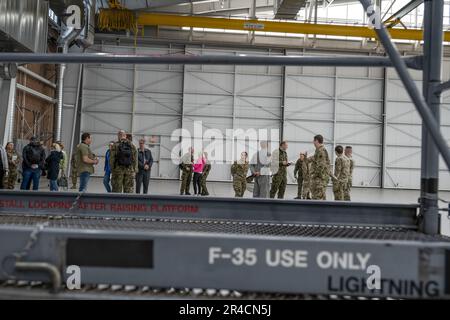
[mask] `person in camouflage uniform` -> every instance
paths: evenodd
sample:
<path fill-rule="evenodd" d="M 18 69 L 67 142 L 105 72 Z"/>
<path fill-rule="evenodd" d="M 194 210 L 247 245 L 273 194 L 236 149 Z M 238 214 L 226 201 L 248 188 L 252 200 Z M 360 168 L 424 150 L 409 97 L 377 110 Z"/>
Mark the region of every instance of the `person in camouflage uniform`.
<path fill-rule="evenodd" d="M 72 183 L 72 185 L 71 189 L 77 189 L 77 179 L 78 175 L 77 168 L 76 153 L 75 151 L 72 155 L 71 162 L 71 172 L 70 176 Z M 78 149 L 78 146 L 77 147 Z"/>
<path fill-rule="evenodd" d="M 192 178 L 193 173 L 193 165 L 194 157 L 193 159 L 194 150 L 191 146 L 186 154 L 184 154 L 181 159 L 180 167 L 181 173 L 182 171 L 181 180 L 180 195 L 190 195 L 190 186 Z"/>
<path fill-rule="evenodd" d="M 111 147 L 110 158 L 110 164 L 112 176 L 111 179 L 112 192 L 117 193 L 132 193 L 134 189 L 134 185 L 135 175 L 138 170 L 138 152 L 136 147 L 131 141 L 127 139 L 127 134 L 121 129 L 118 134 L 118 141 Z M 120 164 L 121 159 L 124 159 L 125 157 L 130 164 Z"/>
<path fill-rule="evenodd" d="M 201 180 L 201 189 L 200 193 L 202 196 L 206 196 L 209 195 L 209 194 L 206 183 L 207 179 L 208 176 L 211 169 L 211 163 L 208 159 L 208 155 L 207 152 L 204 152 L 204 157 L 206 161 L 205 166 L 204 164 Z"/>
<path fill-rule="evenodd" d="M 243 197 L 247 186 L 247 182 L 246 180 L 249 167 L 248 156 L 247 152 L 241 152 L 241 160 L 235 161 L 231 167 L 231 172 L 233 179 L 233 188 L 235 192 L 235 197 Z"/>
<path fill-rule="evenodd" d="M 333 187 L 334 197 L 336 201 L 344 200 L 344 190 L 348 182 L 350 174 L 350 160 L 346 157 L 345 157 L 343 153 L 344 151 L 342 146 L 338 145 L 335 149 L 336 155 L 335 166 L 334 170 L 333 183 Z"/>
<path fill-rule="evenodd" d="M 272 173 L 273 171 L 272 183 L 270 191 L 270 198 L 275 198 L 275 196 L 278 192 L 278 199 L 283 199 L 285 193 L 287 182 L 287 167 L 291 165 L 288 161 L 287 152 L 288 145 L 286 141 L 282 141 L 280 144 L 279 149 L 275 150 L 272 154 Z"/>
<path fill-rule="evenodd" d="M 311 186 L 310 163 L 308 161 L 307 154 L 305 151 L 304 156 L 304 160 L 302 163 L 302 179 L 303 177 L 302 193 L 301 198 L 304 199 L 311 199 L 311 194 L 310 190 Z"/>
<path fill-rule="evenodd" d="M 344 193 L 344 200 L 347 201 L 351 201 L 351 196 L 350 196 L 352 184 L 353 171 L 355 163 L 352 157 L 352 147 L 350 146 L 346 146 L 345 149 L 345 157 L 347 157 L 349 159 L 350 163 L 350 169 L 349 178 L 346 185 L 345 184 Z"/>
<path fill-rule="evenodd" d="M 4 185 L 9 189 L 14 189 L 15 187 L 15 183 L 17 182 L 18 172 L 18 166 L 20 162 L 20 159 L 14 148 L 14 144 L 12 142 L 8 142 L 6 146 L 6 152 L 8 161 L 8 165 L 9 169 L 7 178 L 6 176 Z"/>
<path fill-rule="evenodd" d="M 326 149 L 323 144 L 323 135 L 316 135 L 313 142 L 316 148 L 315 153 L 309 160 L 311 164 L 311 194 L 313 200 L 326 200 L 326 191 L 327 185 L 329 181 L 330 171 L 330 161 L 328 153 Z"/>
<path fill-rule="evenodd" d="M 303 183 L 303 163 L 305 159 L 305 157 L 304 153 L 301 152 L 299 156 L 299 158 L 296 162 L 294 169 L 294 177 L 297 181 L 298 187 L 297 197 L 294 199 L 301 199 L 302 197 Z"/>

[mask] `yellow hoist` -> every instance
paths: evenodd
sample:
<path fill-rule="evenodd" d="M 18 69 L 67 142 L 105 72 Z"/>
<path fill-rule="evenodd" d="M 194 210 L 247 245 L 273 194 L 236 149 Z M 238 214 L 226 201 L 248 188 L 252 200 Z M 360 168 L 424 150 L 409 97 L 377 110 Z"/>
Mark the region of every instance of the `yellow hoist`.
<path fill-rule="evenodd" d="M 101 8 L 99 12 L 98 21 L 98 28 L 101 30 L 115 31 L 118 30 L 131 31 L 136 34 L 137 30 L 137 21 L 136 16 L 134 12 L 126 8 L 121 4 L 119 0 L 109 0 L 109 9 Z"/>

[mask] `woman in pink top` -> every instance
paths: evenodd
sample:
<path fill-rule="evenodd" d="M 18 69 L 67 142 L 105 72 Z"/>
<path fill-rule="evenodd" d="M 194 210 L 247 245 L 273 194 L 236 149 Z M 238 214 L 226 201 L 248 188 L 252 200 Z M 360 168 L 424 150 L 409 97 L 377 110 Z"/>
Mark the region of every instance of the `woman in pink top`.
<path fill-rule="evenodd" d="M 204 164 L 205 166 L 206 160 L 203 155 L 203 153 L 199 153 L 199 156 L 196 162 L 194 163 L 193 167 L 194 177 L 193 175 L 194 194 L 196 195 L 200 195 L 201 189 L 201 180 Z"/>

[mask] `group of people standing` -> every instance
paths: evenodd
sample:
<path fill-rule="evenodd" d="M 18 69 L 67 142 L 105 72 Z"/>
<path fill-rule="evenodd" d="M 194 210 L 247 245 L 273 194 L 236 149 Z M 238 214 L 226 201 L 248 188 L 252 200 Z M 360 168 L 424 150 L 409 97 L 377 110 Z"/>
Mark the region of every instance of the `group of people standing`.
<path fill-rule="evenodd" d="M 190 188 L 191 180 L 193 183 L 194 195 L 208 196 L 209 194 L 206 183 L 209 173 L 211 169 L 211 164 L 208 158 L 207 152 L 202 152 L 198 153 L 197 159 L 194 159 L 194 148 L 190 147 L 188 152 L 183 155 L 180 162 L 179 167 L 181 171 L 181 178 L 180 195 L 190 195 Z"/>
<path fill-rule="evenodd" d="M 111 141 L 105 155 L 104 173 L 103 184 L 107 192 L 122 193 L 141 193 L 141 187 L 144 194 L 148 194 L 153 159 L 151 151 L 145 147 L 145 139 L 139 139 L 139 147 L 135 146 L 132 141 L 132 136 L 123 130 L 119 130 L 117 138 L 117 141 Z M 72 189 L 76 189 L 78 176 L 80 181 L 79 192 L 83 192 L 87 190 L 89 180 L 94 171 L 94 166 L 98 165 L 99 161 L 98 157 L 91 151 L 92 138 L 89 133 L 82 133 L 81 143 L 77 147 L 76 151 L 71 160 L 71 170 Z"/>
<path fill-rule="evenodd" d="M 335 147 L 336 158 L 333 172 L 331 172 L 330 158 L 324 144 L 323 135 L 316 135 L 313 140 L 316 152 L 309 158 L 306 152 L 301 152 L 294 168 L 294 176 L 298 184 L 297 199 L 326 200 L 326 189 L 331 177 L 334 196 L 335 200 L 351 200 L 350 194 L 354 164 L 352 157 L 352 147 L 339 145 Z M 6 188 L 13 189 L 18 178 L 18 168 L 22 162 L 22 175 L 21 190 L 38 190 L 41 176 L 45 175 L 48 179 L 50 191 L 58 191 L 66 170 L 67 156 L 62 143 L 58 142 L 52 144 L 50 152 L 46 152 L 42 143 L 36 137 L 32 137 L 29 144 L 24 147 L 21 158 L 16 152 L 13 143 L 9 142 L 4 149 L 0 145 L 0 189 Z M 282 141 L 272 153 L 268 151 L 268 142 L 261 141 L 259 150 L 249 162 L 247 152 L 242 152 L 239 159 L 232 164 L 231 169 L 235 197 L 243 197 L 249 183 L 254 181 L 253 198 L 284 198 L 287 182 L 287 168 L 295 163 L 288 161 L 288 142 Z M 133 144 L 131 135 L 120 129 L 116 141 L 111 141 L 105 155 L 104 175 L 103 182 L 106 191 L 117 193 L 141 193 L 141 187 L 144 194 L 148 193 L 152 166 L 154 161 L 150 149 L 146 148 L 144 139 L 139 139 L 139 148 Z M 194 148 L 189 148 L 188 152 L 182 156 L 180 162 L 181 178 L 180 195 L 190 195 L 190 186 L 192 181 L 195 195 L 209 196 L 206 182 L 211 169 L 211 163 L 206 152 L 200 152 L 194 158 Z M 83 133 L 79 144 L 71 160 L 71 171 L 72 189 L 76 189 L 79 178 L 79 192 L 86 191 L 95 166 L 99 164 L 99 159 L 91 150 L 92 138 L 89 133 Z"/>
<path fill-rule="evenodd" d="M 341 145 L 335 147 L 336 157 L 334 172 L 331 172 L 331 165 L 329 156 L 324 144 L 323 135 L 316 135 L 313 140 L 315 151 L 314 156 L 308 157 L 306 152 L 301 152 L 299 158 L 295 163 L 294 176 L 298 184 L 298 190 L 296 199 L 326 200 L 326 189 L 331 176 L 333 184 L 333 189 L 335 200 L 342 200 L 351 201 L 350 194 L 354 164 L 352 157 L 352 147 L 348 146 L 344 149 Z M 242 152 L 239 160 L 235 161 L 231 167 L 235 197 L 243 197 L 248 183 L 254 181 L 253 198 L 284 198 L 287 182 L 287 168 L 294 164 L 288 161 L 287 151 L 288 145 L 287 141 L 282 141 L 277 149 L 269 153 L 267 141 L 261 141 L 260 149 L 253 157 L 249 164 L 247 152 Z M 247 176 L 249 168 L 252 175 Z"/>
<path fill-rule="evenodd" d="M 4 150 L 0 145 L 0 189 L 14 189 L 19 175 L 19 167 L 22 162 L 22 178 L 20 188 L 22 190 L 39 190 L 40 182 L 40 177 L 45 176 L 48 178 L 50 191 L 58 191 L 58 179 L 64 176 L 64 171 L 66 167 L 66 161 L 67 157 L 64 149 L 64 145 L 59 141 L 52 144 L 50 152 L 47 154 L 42 142 L 33 136 L 28 144 L 22 149 L 22 158 L 18 155 L 12 142 L 8 142 Z"/>

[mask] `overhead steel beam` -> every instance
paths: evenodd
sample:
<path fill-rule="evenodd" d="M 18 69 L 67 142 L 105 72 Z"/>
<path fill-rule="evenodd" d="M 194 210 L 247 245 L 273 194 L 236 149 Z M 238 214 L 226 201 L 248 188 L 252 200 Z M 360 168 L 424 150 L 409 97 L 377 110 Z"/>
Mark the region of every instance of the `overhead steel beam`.
<path fill-rule="evenodd" d="M 351 37 L 376 38 L 376 34 L 374 30 L 363 26 L 355 26 L 290 22 L 268 20 L 256 20 L 217 18 L 193 16 L 167 15 L 142 12 L 138 14 L 138 25 L 149 26 L 163 26 L 204 28 L 252 31 L 273 32 L 301 34 L 343 36 Z M 423 30 L 403 29 L 389 29 L 390 34 L 393 39 L 408 40 L 423 40 Z M 444 40 L 450 42 L 450 32 L 444 32 Z"/>
<path fill-rule="evenodd" d="M 20 66 L 19 65 L 18 70 L 35 79 L 55 89 L 56 89 L 56 84 L 36 73 L 22 66 Z"/>
<path fill-rule="evenodd" d="M 57 100 L 42 93 L 34 90 L 25 86 L 21 85 L 22 84 L 17 84 L 16 86 L 18 90 L 20 90 L 36 97 L 43 100 L 48 102 L 54 104 L 58 101 Z"/>
<path fill-rule="evenodd" d="M 153 1 L 149 1 L 147 8 L 141 8 L 144 9 L 162 8 L 167 7 L 183 6 L 187 5 L 190 6 L 192 2 L 193 3 L 210 3 L 219 2 L 219 0 L 169 0 L 171 1 L 163 0 L 151 0 Z M 127 8 L 131 9 L 135 9 L 135 7 L 131 7 L 131 6 L 127 4 Z"/>
<path fill-rule="evenodd" d="M 407 69 L 407 67 L 391 40 L 384 24 L 380 23 L 380 25 L 374 28 L 380 41 L 383 45 L 387 53 L 392 61 L 399 76 L 404 86 L 422 119 L 424 127 L 427 129 L 431 139 L 430 139 L 436 146 L 450 171 L 450 149 L 445 139 L 441 133 L 439 124 L 424 98 L 419 91 Z M 374 13 L 375 15 L 372 5 L 372 1 L 368 0 L 360 0 L 370 19 Z M 442 38 L 439 36 L 437 40 L 439 42 L 437 45 L 442 46 Z M 441 59 L 443 58 L 436 55 L 431 59 Z M 426 229 L 423 231 L 433 233 L 435 232 Z M 431 41 L 432 34 L 428 39 L 426 38 L 427 41 Z M 439 13 L 438 8 L 435 13 Z M 431 16 L 429 22 L 431 25 Z M 434 99 L 433 101 L 429 103 L 435 103 Z M 440 11 L 442 14 L 442 7 Z"/>
<path fill-rule="evenodd" d="M 237 8 L 230 8 L 214 10 L 211 10 L 199 12 L 194 12 L 195 15 L 212 16 L 229 16 L 236 15 L 249 14 L 249 10 L 250 11 L 248 7 L 241 7 Z M 273 6 L 257 6 L 256 8 L 256 12 L 262 12 L 269 11 L 273 10 Z"/>
<path fill-rule="evenodd" d="M 307 1 L 305 0 L 275 0 L 274 3 L 274 10 L 275 18 L 278 19 L 295 19 L 298 13 L 302 7 L 305 7 Z"/>
<path fill-rule="evenodd" d="M 337 66 L 360 67 L 391 67 L 393 65 L 389 58 L 385 57 L 347 56 L 255 56 L 247 55 L 233 56 L 213 55 L 193 56 L 189 55 L 155 56 L 125 55 L 118 55 L 102 53 L 80 54 L 40 54 L 18 53 L 0 53 L 0 62 L 35 63 L 39 64 L 60 63 L 83 63 L 90 64 L 94 63 L 111 64 L 179 64 L 202 65 L 273 65 L 296 66 Z M 412 68 L 417 69 L 421 69 L 421 56 L 409 56 L 401 59 L 405 64 Z"/>
<path fill-rule="evenodd" d="M 420 5 L 422 4 L 424 0 L 411 0 L 400 9 L 388 18 L 383 22 L 386 26 L 387 28 L 391 28 L 401 22 L 401 19 L 415 9 Z"/>
<path fill-rule="evenodd" d="M 445 91 L 450 89 L 450 81 L 448 81 L 443 83 L 442 83 L 436 87 L 435 92 L 437 93 L 441 93 Z"/>

